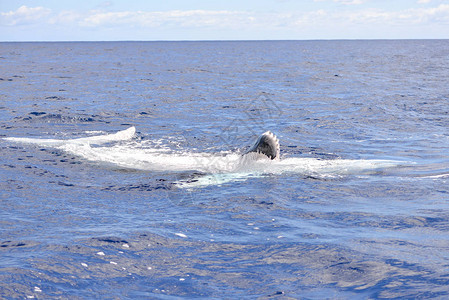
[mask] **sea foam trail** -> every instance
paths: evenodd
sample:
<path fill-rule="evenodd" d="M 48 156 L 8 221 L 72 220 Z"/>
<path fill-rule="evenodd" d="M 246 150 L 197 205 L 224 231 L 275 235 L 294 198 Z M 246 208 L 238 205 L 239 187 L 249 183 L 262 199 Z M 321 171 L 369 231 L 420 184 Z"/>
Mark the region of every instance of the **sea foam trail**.
<path fill-rule="evenodd" d="M 134 140 L 136 128 L 131 127 L 125 130 L 114 133 L 82 138 L 62 140 L 56 139 L 44 139 L 11 137 L 4 139 L 13 142 L 27 143 L 56 148 L 90 161 L 110 164 L 123 168 L 150 171 L 169 171 L 174 172 L 193 171 L 205 174 L 188 183 L 178 181 L 179 187 L 200 187 L 213 184 L 220 184 L 232 181 L 241 181 L 251 177 L 260 177 L 269 174 L 278 174 L 293 173 L 308 176 L 315 176 L 319 178 L 349 175 L 356 175 L 373 174 L 380 171 L 397 166 L 399 162 L 387 160 L 347 160 L 343 159 L 325 160 L 314 158 L 291 157 L 278 160 L 271 160 L 261 154 L 251 153 L 244 155 L 229 152 L 211 153 L 198 153 L 186 151 L 173 151 L 169 149 L 150 147 Z"/>
<path fill-rule="evenodd" d="M 10 137 L 4 138 L 4 140 L 21 143 L 37 144 L 38 145 L 54 147 L 58 147 L 69 144 L 102 144 L 110 142 L 118 141 L 122 141 L 132 139 L 135 135 L 136 130 L 134 126 L 129 128 L 118 132 L 113 134 L 98 135 L 96 136 L 80 138 L 72 139 L 40 139 L 36 138 L 14 137 Z"/>

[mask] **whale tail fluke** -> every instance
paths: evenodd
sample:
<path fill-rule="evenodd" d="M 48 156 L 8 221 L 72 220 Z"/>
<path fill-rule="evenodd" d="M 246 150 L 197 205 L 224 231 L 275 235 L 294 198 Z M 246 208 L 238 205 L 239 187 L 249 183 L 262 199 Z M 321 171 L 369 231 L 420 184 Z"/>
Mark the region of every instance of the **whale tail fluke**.
<path fill-rule="evenodd" d="M 259 137 L 255 143 L 245 154 L 252 152 L 263 154 L 272 160 L 277 159 L 279 159 L 280 155 L 280 147 L 278 138 L 270 131 L 268 131 L 259 136 Z"/>

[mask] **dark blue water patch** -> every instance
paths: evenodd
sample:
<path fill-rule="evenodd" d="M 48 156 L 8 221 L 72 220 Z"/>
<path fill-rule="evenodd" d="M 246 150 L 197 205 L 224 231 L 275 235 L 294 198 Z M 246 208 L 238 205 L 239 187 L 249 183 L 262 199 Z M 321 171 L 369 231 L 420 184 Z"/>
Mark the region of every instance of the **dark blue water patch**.
<path fill-rule="evenodd" d="M 3 249 L 11 250 L 16 248 L 25 247 L 29 247 L 34 245 L 31 243 L 20 241 L 3 241 L 1 242 L 0 243 L 0 248 L 5 248 Z"/>
<path fill-rule="evenodd" d="M 93 238 L 93 240 L 95 240 L 101 243 L 103 242 L 105 243 L 120 244 L 127 244 L 129 243 L 125 240 L 121 239 L 117 237 L 100 237 L 98 238 Z"/>
<path fill-rule="evenodd" d="M 30 112 L 27 116 L 14 118 L 19 121 L 45 122 L 52 123 L 78 123 L 101 122 L 106 122 L 100 118 L 100 116 L 93 115 L 89 116 L 83 115 L 77 115 L 71 116 L 60 114 L 41 112 Z"/>
<path fill-rule="evenodd" d="M 125 191 L 123 192 L 130 191 L 145 191 L 162 190 L 166 190 L 171 188 L 171 184 L 166 184 L 158 182 L 154 182 L 156 183 L 137 184 L 139 185 L 133 184 L 125 186 L 114 186 L 114 185 L 103 188 L 102 190 L 107 191 Z"/>
<path fill-rule="evenodd" d="M 34 116 L 40 116 L 48 114 L 45 112 L 32 112 L 28 114 Z"/>
<path fill-rule="evenodd" d="M 66 98 L 59 96 L 48 96 L 44 98 L 47 100 L 63 100 Z"/>

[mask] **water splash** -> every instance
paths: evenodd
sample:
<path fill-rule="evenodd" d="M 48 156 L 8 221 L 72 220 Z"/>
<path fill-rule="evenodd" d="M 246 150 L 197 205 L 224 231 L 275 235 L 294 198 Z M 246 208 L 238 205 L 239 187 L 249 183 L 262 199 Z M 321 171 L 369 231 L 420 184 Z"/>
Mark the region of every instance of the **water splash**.
<path fill-rule="evenodd" d="M 134 126 L 113 134 L 106 134 L 88 137 L 72 139 L 41 139 L 12 137 L 4 139 L 12 142 L 27 143 L 56 148 L 90 161 L 110 164 L 122 168 L 149 171 L 158 171 L 181 172 L 190 171 L 199 173 L 194 180 L 180 181 L 174 183 L 181 188 L 189 188 L 202 187 L 210 185 L 219 185 L 227 182 L 242 181 L 252 177 L 262 177 L 270 174 L 275 175 L 292 173 L 320 178 L 335 177 L 347 175 L 359 175 L 374 174 L 388 168 L 398 166 L 399 162 L 388 160 L 365 160 L 343 159 L 325 160 L 318 158 L 291 157 L 278 160 L 271 160 L 262 154 L 252 152 L 244 155 L 237 153 L 227 152 L 211 153 L 193 152 L 185 150 L 174 150 L 162 147 L 155 147 L 154 143 L 150 144 L 134 139 L 136 130 Z"/>

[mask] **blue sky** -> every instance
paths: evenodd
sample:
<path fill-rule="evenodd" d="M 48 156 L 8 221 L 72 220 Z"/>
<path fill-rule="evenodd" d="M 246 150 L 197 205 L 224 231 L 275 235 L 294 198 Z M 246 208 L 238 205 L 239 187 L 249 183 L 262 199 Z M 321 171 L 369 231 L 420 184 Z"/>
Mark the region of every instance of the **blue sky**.
<path fill-rule="evenodd" d="M 398 39 L 449 38 L 449 0 L 260 0 L 231 0 L 223 1 L 201 0 L 115 0 L 107 1 L 85 0 L 22 0 L 0 0 L 0 41 L 105 41 L 112 40 L 248 40 L 309 39 Z"/>

